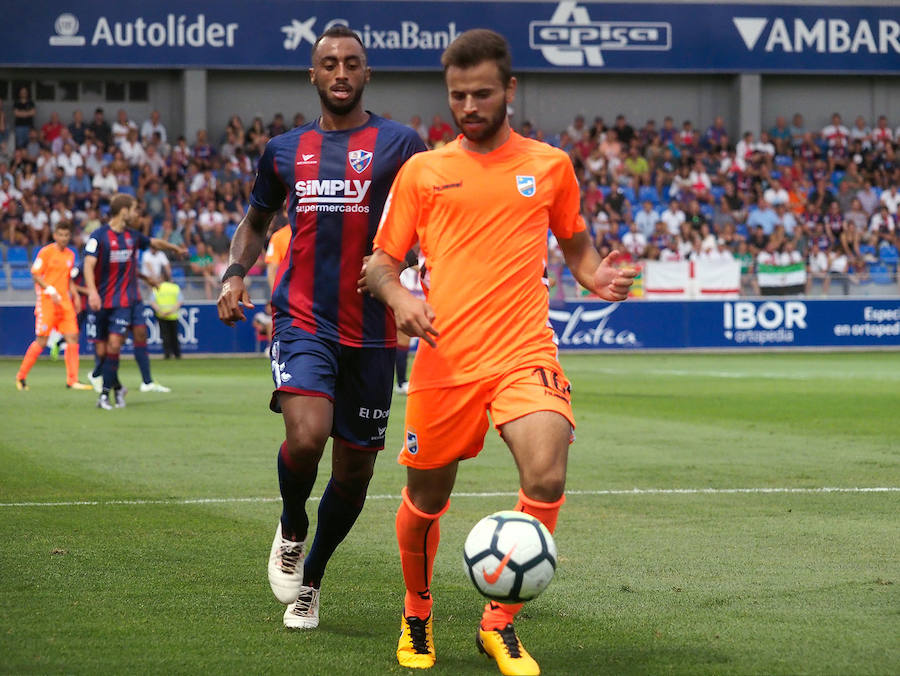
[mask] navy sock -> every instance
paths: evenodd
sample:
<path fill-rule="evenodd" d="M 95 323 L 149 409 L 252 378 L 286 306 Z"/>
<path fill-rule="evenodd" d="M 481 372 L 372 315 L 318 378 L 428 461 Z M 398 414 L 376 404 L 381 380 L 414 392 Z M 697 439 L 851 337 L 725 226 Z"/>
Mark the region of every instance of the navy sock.
<path fill-rule="evenodd" d="M 407 374 L 408 353 L 408 349 L 398 347 L 396 350 L 395 364 L 396 370 L 397 385 L 407 382 L 406 372 Z"/>
<path fill-rule="evenodd" d="M 278 461 L 278 476 L 283 505 L 281 520 L 282 528 L 282 537 L 299 542 L 305 540 L 309 526 L 309 520 L 305 509 L 305 505 L 316 479 L 317 473 L 317 467 L 308 475 L 298 474 L 290 465 L 290 460 L 287 456 L 286 441 L 279 448 Z"/>
<path fill-rule="evenodd" d="M 319 587 L 327 564 L 333 553 L 349 532 L 364 507 L 367 486 L 363 488 L 361 493 L 352 493 L 347 486 L 338 483 L 332 476 L 319 504 L 317 527 L 313 543 L 305 559 L 303 581 L 303 585 Z"/>
<path fill-rule="evenodd" d="M 103 379 L 103 387 L 104 393 L 115 388 L 118 382 L 119 354 L 114 354 L 108 353 L 105 358 L 102 365 Z"/>
<path fill-rule="evenodd" d="M 139 344 L 135 342 L 134 347 L 134 353 L 135 359 L 139 367 L 141 373 L 142 379 L 145 384 L 152 382 L 152 378 L 150 368 L 150 363 L 146 343 Z"/>
<path fill-rule="evenodd" d="M 101 357 L 96 354 L 94 356 L 94 368 L 92 373 L 92 377 L 97 377 L 101 376 L 103 372 L 103 368 L 105 357 Z"/>

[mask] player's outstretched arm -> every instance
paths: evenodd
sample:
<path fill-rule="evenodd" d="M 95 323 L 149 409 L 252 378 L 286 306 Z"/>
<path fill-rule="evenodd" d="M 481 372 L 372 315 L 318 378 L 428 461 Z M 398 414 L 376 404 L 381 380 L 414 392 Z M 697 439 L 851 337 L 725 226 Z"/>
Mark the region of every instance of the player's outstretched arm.
<path fill-rule="evenodd" d="M 163 250 L 182 256 L 187 255 L 188 249 L 183 246 L 173 244 L 162 238 L 151 238 L 151 245 L 158 250 Z"/>
<path fill-rule="evenodd" d="M 263 212 L 250 205 L 246 214 L 239 225 L 233 237 L 230 250 L 229 265 L 222 280 L 222 286 L 217 303 L 219 319 L 229 326 L 233 326 L 235 321 L 246 320 L 242 307 L 253 308 L 249 293 L 244 284 L 243 279 L 247 272 L 257 260 L 265 244 L 265 236 L 275 212 Z"/>
<path fill-rule="evenodd" d="M 390 307 L 393 311 L 397 328 L 410 336 L 417 336 L 433 347 L 437 347 L 435 340 L 439 333 L 432 324 L 435 318 L 434 310 L 425 302 L 413 296 L 399 281 L 399 274 L 406 266 L 404 261 L 397 260 L 381 249 L 376 249 L 366 265 L 366 286 L 370 294 Z"/>
<path fill-rule="evenodd" d="M 602 260 L 586 231 L 581 231 L 569 239 L 557 239 L 569 268 L 576 280 L 583 286 L 604 300 L 616 302 L 625 300 L 638 270 L 631 267 L 621 268 L 616 267 L 616 262 L 621 254 L 615 250 Z"/>

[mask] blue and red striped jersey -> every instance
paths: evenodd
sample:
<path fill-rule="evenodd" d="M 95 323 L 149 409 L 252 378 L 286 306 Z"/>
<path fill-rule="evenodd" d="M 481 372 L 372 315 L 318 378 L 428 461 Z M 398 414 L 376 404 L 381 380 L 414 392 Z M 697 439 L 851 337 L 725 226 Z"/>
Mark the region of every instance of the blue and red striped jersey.
<path fill-rule="evenodd" d="M 359 295 L 356 290 L 363 257 L 372 253 L 372 244 L 392 182 L 403 163 L 414 154 L 427 149 L 415 130 L 371 113 L 367 123 L 352 130 L 322 131 L 317 120 L 270 139 L 260 160 L 249 203 L 262 211 L 278 211 L 288 197 L 288 213 L 292 234 L 288 253 L 278 269 L 272 299 L 276 329 L 290 324 L 322 338 L 355 347 L 391 347 L 397 339 L 391 310 L 369 295 Z"/>
<path fill-rule="evenodd" d="M 132 306 L 141 300 L 137 282 L 139 252 L 150 247 L 150 238 L 138 231 L 128 228 L 118 233 L 107 224 L 93 231 L 85 246 L 85 255 L 98 258 L 94 269 L 96 286 L 104 309 Z"/>

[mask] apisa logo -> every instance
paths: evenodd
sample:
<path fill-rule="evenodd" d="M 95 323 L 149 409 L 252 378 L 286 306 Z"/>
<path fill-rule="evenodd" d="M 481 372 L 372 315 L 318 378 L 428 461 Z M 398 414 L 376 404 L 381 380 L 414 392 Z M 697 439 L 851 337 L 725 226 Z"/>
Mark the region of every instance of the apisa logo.
<path fill-rule="evenodd" d="M 549 21 L 532 21 L 529 25 L 530 48 L 540 50 L 548 62 L 557 66 L 584 66 L 599 67 L 605 64 L 603 51 L 670 51 L 672 42 L 672 25 L 666 22 L 624 21 L 593 21 L 586 7 L 580 6 L 576 0 L 564 0 L 558 4 Z"/>

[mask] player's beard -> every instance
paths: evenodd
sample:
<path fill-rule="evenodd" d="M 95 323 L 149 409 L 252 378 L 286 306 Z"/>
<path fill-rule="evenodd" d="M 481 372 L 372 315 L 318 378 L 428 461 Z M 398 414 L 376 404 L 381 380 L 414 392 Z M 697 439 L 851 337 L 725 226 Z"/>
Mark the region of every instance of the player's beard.
<path fill-rule="evenodd" d="M 336 101 L 329 98 L 329 89 L 317 85 L 316 87 L 323 107 L 331 114 L 339 116 L 347 115 L 354 110 L 361 100 L 364 89 L 364 84 L 353 90 L 353 96 L 345 101 Z"/>
<path fill-rule="evenodd" d="M 478 115 L 462 116 L 454 116 L 455 123 L 466 138 L 473 143 L 481 143 L 494 137 L 503 125 L 506 119 L 506 105 L 505 100 L 498 108 L 486 117 Z M 467 130 L 463 124 L 467 121 L 487 122 L 480 130 L 476 131 Z"/>

